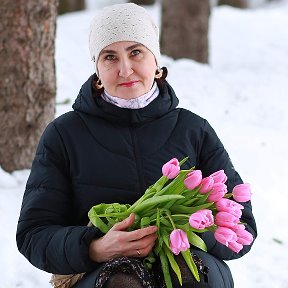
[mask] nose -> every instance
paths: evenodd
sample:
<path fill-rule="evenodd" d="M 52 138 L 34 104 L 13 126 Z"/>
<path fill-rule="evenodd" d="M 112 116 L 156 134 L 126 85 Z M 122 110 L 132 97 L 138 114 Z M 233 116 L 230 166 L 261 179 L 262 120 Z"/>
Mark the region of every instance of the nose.
<path fill-rule="evenodd" d="M 132 68 L 132 64 L 130 60 L 128 59 L 122 59 L 119 64 L 119 76 L 125 78 L 127 78 L 134 72 Z"/>

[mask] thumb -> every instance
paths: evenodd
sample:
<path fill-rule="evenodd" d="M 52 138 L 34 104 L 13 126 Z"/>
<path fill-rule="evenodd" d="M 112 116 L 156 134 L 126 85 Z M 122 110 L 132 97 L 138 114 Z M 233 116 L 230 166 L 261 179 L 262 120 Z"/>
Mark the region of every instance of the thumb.
<path fill-rule="evenodd" d="M 133 225 L 135 219 L 135 215 L 136 214 L 132 213 L 127 218 L 120 222 L 115 224 L 110 230 L 119 231 L 125 230 L 131 226 Z"/>

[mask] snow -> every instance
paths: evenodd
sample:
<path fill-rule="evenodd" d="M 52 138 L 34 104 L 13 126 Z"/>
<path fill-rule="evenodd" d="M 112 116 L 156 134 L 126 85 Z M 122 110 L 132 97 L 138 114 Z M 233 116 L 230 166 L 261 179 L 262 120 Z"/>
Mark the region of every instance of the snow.
<path fill-rule="evenodd" d="M 168 80 L 174 88 L 180 100 L 180 106 L 185 107 L 208 119 L 225 145 L 235 166 L 246 183 L 251 183 L 253 191 L 253 207 L 258 226 L 259 235 L 250 253 L 238 260 L 229 261 L 235 282 L 235 287 L 272 288 L 288 288 L 288 246 L 287 213 L 288 189 L 286 185 L 288 157 L 288 116 L 286 112 L 288 103 L 288 0 L 278 0 L 255 9 L 241 10 L 225 6 L 213 8 L 210 20 L 210 65 L 203 65 L 187 59 L 174 60 L 166 56 L 162 57 L 163 65 L 167 66 L 169 71 Z M 110 1 L 106 0 L 91 1 L 88 10 L 58 17 L 56 44 L 57 96 L 57 116 L 69 110 L 82 84 L 93 72 L 93 67 L 88 50 L 88 38 L 89 24 L 97 9 Z M 30 170 L 15 171 L 11 175 L 0 169 L 0 224 L 1 230 L 0 263 L 1 275 L 0 288 L 22 288 L 50 287 L 49 280 L 51 275 L 35 268 L 18 252 L 15 241 L 15 232 L 26 180 Z M 159 4 L 147 8 L 159 24 Z"/>

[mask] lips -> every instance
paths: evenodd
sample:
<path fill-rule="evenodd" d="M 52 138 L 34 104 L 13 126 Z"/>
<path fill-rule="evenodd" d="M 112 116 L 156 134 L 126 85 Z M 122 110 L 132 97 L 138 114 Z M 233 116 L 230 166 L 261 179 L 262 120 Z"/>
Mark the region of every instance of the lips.
<path fill-rule="evenodd" d="M 120 83 L 119 86 L 124 87 L 131 87 L 140 81 L 137 81 L 139 80 L 135 81 L 131 81 Z"/>

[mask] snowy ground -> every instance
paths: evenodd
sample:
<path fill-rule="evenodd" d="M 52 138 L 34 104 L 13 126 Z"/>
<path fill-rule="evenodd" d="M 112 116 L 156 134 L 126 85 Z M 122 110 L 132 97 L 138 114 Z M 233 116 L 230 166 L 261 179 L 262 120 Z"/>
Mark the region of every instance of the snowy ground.
<path fill-rule="evenodd" d="M 175 61 L 163 55 L 163 65 L 167 65 L 169 72 L 168 81 L 173 85 L 180 100 L 180 106 L 185 107 L 208 119 L 217 132 L 229 152 L 234 164 L 244 180 L 252 184 L 253 194 L 254 213 L 258 224 L 259 236 L 251 252 L 241 259 L 228 262 L 234 275 L 236 288 L 288 288 L 288 246 L 287 213 L 288 189 L 286 185 L 288 158 L 288 117 L 287 112 L 288 102 L 288 1 L 281 0 L 254 10 L 240 10 L 229 7 L 218 7 L 213 9 L 210 21 L 210 65 L 204 65 L 185 59 Z M 48 288 L 50 275 L 35 268 L 18 252 L 15 242 L 15 231 L 25 184 L 30 171 L 17 171 L 10 175 L 0 169 L 0 225 L 1 229 L 0 264 L 1 277 L 0 288 Z M 58 18 L 56 46 L 56 58 L 58 89 L 57 96 L 57 116 L 69 110 L 78 92 L 80 86 L 93 71 L 92 64 L 89 60 L 88 45 L 87 41 L 89 24 L 97 8 L 107 2 L 121 2 L 119 1 L 98 0 L 91 3 L 88 11 L 65 15 Z M 159 23 L 159 6 L 148 7 L 157 23 Z"/>

